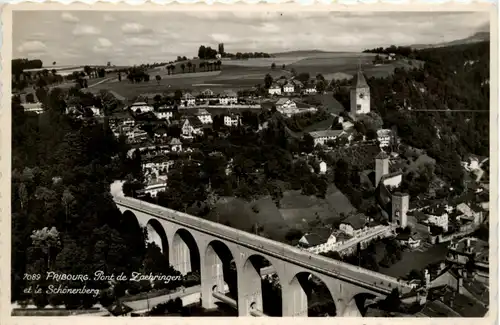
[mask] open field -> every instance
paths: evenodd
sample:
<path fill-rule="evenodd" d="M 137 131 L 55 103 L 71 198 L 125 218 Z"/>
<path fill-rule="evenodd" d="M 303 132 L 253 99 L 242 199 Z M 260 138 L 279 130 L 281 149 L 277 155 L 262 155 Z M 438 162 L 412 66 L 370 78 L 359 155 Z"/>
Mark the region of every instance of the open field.
<path fill-rule="evenodd" d="M 292 227 L 303 228 L 307 228 L 307 223 L 314 220 L 318 217 L 325 223 L 329 223 L 340 219 L 340 213 L 346 213 L 355 210 L 349 201 L 334 185 L 330 185 L 325 200 L 311 196 L 301 195 L 300 190 L 288 191 L 283 192 L 284 197 L 281 201 L 281 207 L 279 210 L 270 197 L 264 197 L 252 202 L 247 202 L 238 198 L 224 198 L 218 203 L 216 211 L 208 216 L 208 220 L 217 221 L 221 223 L 229 222 L 232 227 L 247 231 L 257 223 L 264 228 L 264 233 L 273 239 L 281 241 L 284 240 L 286 232 Z"/>
<path fill-rule="evenodd" d="M 279 54 L 274 58 L 262 58 L 243 60 L 222 60 L 221 70 L 205 72 L 199 68 L 199 60 L 191 60 L 192 64 L 197 64 L 197 73 L 188 73 L 186 68 L 186 73 L 181 72 L 180 67 L 176 67 L 176 74 L 169 75 L 166 69 L 151 69 L 149 73 L 151 77 L 151 81 L 147 83 L 133 84 L 126 80 L 119 82 L 115 79 L 95 86 L 94 88 L 112 90 L 121 95 L 130 99 L 144 93 L 161 93 L 175 89 L 196 90 L 202 90 L 209 87 L 216 91 L 227 89 L 235 90 L 253 87 L 258 84 L 263 84 L 264 78 L 268 73 L 275 79 L 283 76 L 287 77 L 291 76 L 291 68 L 295 69 L 298 73 L 307 72 L 313 77 L 320 72 L 329 80 L 333 78 L 348 77 L 354 74 L 360 63 L 367 77 L 375 76 L 379 77 L 386 76 L 392 73 L 396 67 L 410 68 L 422 63 L 415 61 L 410 65 L 407 60 L 398 61 L 376 66 L 371 63 L 375 54 L 357 53 L 345 53 L 311 52 L 301 51 L 294 54 Z M 158 73 L 163 79 L 158 84 L 154 78 Z M 271 70 L 271 64 L 276 62 L 276 68 Z M 286 64 L 286 70 L 281 69 L 282 64 Z"/>
<path fill-rule="evenodd" d="M 402 259 L 388 268 L 380 267 L 379 271 L 380 273 L 395 277 L 402 277 L 408 274 L 412 269 L 423 270 L 427 265 L 444 260 L 448 250 L 448 243 L 443 243 L 429 248 L 425 252 L 417 251 L 402 251 Z M 385 250 L 383 242 L 379 242 L 376 246 L 377 254 L 377 260 L 380 262 L 384 256 Z"/>

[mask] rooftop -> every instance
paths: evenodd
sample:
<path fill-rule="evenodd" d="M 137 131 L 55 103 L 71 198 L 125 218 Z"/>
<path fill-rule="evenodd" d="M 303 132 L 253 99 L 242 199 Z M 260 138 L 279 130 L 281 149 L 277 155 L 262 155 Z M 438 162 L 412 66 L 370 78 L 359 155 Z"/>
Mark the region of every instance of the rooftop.
<path fill-rule="evenodd" d="M 331 137 L 336 137 L 343 133 L 343 130 L 320 130 L 322 131 L 316 131 L 308 133 L 314 138 Z"/>
<path fill-rule="evenodd" d="M 367 88 L 369 87 L 363 74 L 360 70 L 359 70 L 356 75 L 355 75 L 352 83 L 352 87 L 355 88 Z"/>
<path fill-rule="evenodd" d="M 341 222 L 342 223 L 346 224 L 350 224 L 354 229 L 358 229 L 363 228 L 366 223 L 367 218 L 364 214 L 360 213 L 356 213 L 358 214 L 352 214 L 350 215 Z"/>

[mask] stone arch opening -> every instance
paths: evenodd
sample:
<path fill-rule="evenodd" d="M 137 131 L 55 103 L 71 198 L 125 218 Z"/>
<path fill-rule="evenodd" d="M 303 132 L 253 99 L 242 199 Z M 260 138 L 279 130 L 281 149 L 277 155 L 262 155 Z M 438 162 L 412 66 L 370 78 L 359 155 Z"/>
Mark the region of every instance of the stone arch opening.
<path fill-rule="evenodd" d="M 294 316 L 321 317 L 326 316 L 330 317 L 337 316 L 337 308 L 333 297 L 330 291 L 324 282 L 318 277 L 308 272 L 300 272 L 294 276 L 290 284 L 290 289 L 292 297 L 288 296 L 288 299 L 293 299 L 292 310 L 289 312 Z"/>
<path fill-rule="evenodd" d="M 160 222 L 156 219 L 150 219 L 146 225 L 147 237 L 147 243 L 153 243 L 160 248 L 160 250 L 165 256 L 169 257 L 169 249 L 168 240 L 164 229 Z"/>
<path fill-rule="evenodd" d="M 172 243 L 172 248 L 171 265 L 183 275 L 186 275 L 192 273 L 199 273 L 200 269 L 200 255 L 198 245 L 196 241 L 191 233 L 185 229 L 178 229 L 174 235 Z"/>
<path fill-rule="evenodd" d="M 143 258 L 146 251 L 146 241 L 144 229 L 139 222 L 139 221 L 135 214 L 132 211 L 128 210 L 122 214 L 118 229 L 123 239 L 131 245 L 129 246 L 134 248 L 134 251 L 129 253 L 135 256 Z"/>
<path fill-rule="evenodd" d="M 231 306 L 237 308 L 238 292 L 237 269 L 233 254 L 227 245 L 220 241 L 214 240 L 209 243 L 206 250 L 204 258 L 202 285 L 204 289 L 201 294 L 208 297 L 204 297 L 206 306 L 213 307 L 216 303 L 216 299 L 211 295 L 215 291 L 229 298 L 236 303 L 236 306 Z"/>
<path fill-rule="evenodd" d="M 269 260 L 260 255 L 251 255 L 245 262 L 243 268 L 242 280 L 240 284 L 240 290 L 242 290 L 245 301 L 240 302 L 242 305 L 240 315 L 245 316 L 250 315 L 250 311 L 254 309 L 258 310 L 269 316 L 281 317 L 283 313 L 282 310 L 282 295 L 280 279 Z"/>
<path fill-rule="evenodd" d="M 343 316 L 348 317 L 364 317 L 370 305 L 374 305 L 376 303 L 377 297 L 376 295 L 369 293 L 357 293 L 351 300 L 346 307 L 345 311 Z"/>

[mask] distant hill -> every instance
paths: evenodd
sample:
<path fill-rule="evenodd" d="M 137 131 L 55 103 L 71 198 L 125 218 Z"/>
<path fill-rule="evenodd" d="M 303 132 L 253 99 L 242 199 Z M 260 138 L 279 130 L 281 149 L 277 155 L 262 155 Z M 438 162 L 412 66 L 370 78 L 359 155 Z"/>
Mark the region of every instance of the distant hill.
<path fill-rule="evenodd" d="M 490 41 L 490 33 L 488 32 L 478 32 L 473 35 L 466 38 L 453 41 L 449 42 L 445 42 L 436 44 L 419 44 L 411 45 L 410 47 L 417 49 L 435 48 L 459 45 L 469 44 L 482 42 L 486 41 Z"/>
<path fill-rule="evenodd" d="M 306 57 L 324 54 L 339 53 L 344 53 L 342 52 L 329 51 L 317 50 L 295 50 L 297 51 L 293 51 L 274 53 L 271 55 L 274 57 L 295 57 L 297 56 L 302 57 Z"/>

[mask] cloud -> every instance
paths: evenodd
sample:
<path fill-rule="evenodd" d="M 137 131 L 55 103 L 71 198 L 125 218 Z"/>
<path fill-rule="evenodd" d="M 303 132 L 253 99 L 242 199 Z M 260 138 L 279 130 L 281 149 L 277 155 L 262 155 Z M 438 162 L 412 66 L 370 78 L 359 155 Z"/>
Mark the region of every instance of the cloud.
<path fill-rule="evenodd" d="M 110 47 L 114 44 L 111 41 L 106 38 L 99 38 L 98 41 L 98 45 L 102 47 Z"/>
<path fill-rule="evenodd" d="M 210 35 L 212 39 L 216 42 L 229 42 L 233 39 L 230 35 L 226 34 L 219 33 L 215 33 Z"/>
<path fill-rule="evenodd" d="M 281 31 L 281 29 L 278 25 L 271 23 L 262 23 L 262 24 L 258 26 L 254 26 L 252 27 L 260 32 L 272 33 L 276 33 Z"/>
<path fill-rule="evenodd" d="M 105 22 L 114 22 L 115 20 L 116 19 L 112 16 L 108 14 L 105 14 L 103 18 Z"/>
<path fill-rule="evenodd" d="M 133 37 L 125 40 L 123 43 L 124 44 L 128 46 L 135 46 L 150 47 L 159 45 L 159 41 L 157 40 L 150 39 L 146 38 Z"/>
<path fill-rule="evenodd" d="M 79 19 L 70 13 L 66 12 L 65 12 L 61 14 L 61 17 L 63 21 L 71 23 L 75 23 L 79 22 Z"/>
<path fill-rule="evenodd" d="M 152 31 L 152 29 L 144 27 L 144 26 L 138 23 L 127 23 L 121 26 L 121 28 L 123 33 L 128 34 L 144 34 L 151 33 Z"/>
<path fill-rule="evenodd" d="M 27 41 L 22 44 L 17 48 L 18 52 L 26 54 L 44 53 L 47 49 L 47 47 L 43 42 L 39 41 Z"/>
<path fill-rule="evenodd" d="M 92 26 L 86 25 L 78 25 L 73 31 L 73 35 L 77 36 L 92 35 L 98 35 L 101 33 L 100 30 Z"/>

